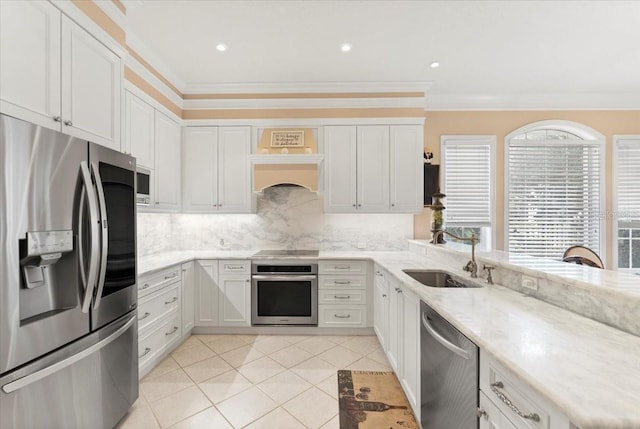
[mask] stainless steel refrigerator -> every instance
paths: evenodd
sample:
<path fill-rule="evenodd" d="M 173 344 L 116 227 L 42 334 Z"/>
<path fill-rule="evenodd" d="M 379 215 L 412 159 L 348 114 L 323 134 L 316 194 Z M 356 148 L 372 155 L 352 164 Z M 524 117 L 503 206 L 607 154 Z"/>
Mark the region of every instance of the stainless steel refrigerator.
<path fill-rule="evenodd" d="M 0 247 L 0 428 L 112 428 L 125 414 L 138 395 L 136 254 L 135 159 L 109 149 L 4 115 L 0 115 Z"/>

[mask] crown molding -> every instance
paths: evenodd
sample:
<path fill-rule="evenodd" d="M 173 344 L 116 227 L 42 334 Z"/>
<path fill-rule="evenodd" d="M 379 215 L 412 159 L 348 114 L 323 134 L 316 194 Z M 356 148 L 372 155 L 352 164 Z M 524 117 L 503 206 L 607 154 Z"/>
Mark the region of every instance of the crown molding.
<path fill-rule="evenodd" d="M 185 99 L 183 103 L 184 109 L 292 109 L 317 108 L 424 108 L 425 102 L 424 97 L 390 97 L 388 98 L 303 98 L 251 99 Z"/>
<path fill-rule="evenodd" d="M 539 94 L 429 94 L 426 98 L 426 111 L 459 110 L 636 110 L 640 109 L 640 93 L 610 94 L 595 93 L 575 94 Z"/>
<path fill-rule="evenodd" d="M 261 93 L 274 94 L 303 93 L 365 93 L 388 92 L 421 92 L 426 93 L 433 83 L 429 81 L 409 81 L 407 82 L 288 82 L 256 83 L 190 83 L 186 85 L 183 92 L 187 94 L 257 94 Z"/>
<path fill-rule="evenodd" d="M 137 53 L 159 73 L 181 92 L 184 93 L 185 89 L 187 85 L 183 79 L 170 67 L 141 39 L 132 31 L 128 28 L 126 35 L 127 46 Z"/>
<path fill-rule="evenodd" d="M 301 119 L 297 118 L 283 119 L 186 119 L 182 121 L 183 126 L 250 126 L 260 128 L 281 128 L 298 127 L 311 128 L 332 125 L 378 125 L 382 124 L 389 125 L 424 125 L 425 121 L 425 117 L 389 117 L 375 118 L 309 118 Z"/>
<path fill-rule="evenodd" d="M 95 4 L 112 20 L 121 28 L 126 32 L 127 28 L 127 23 L 126 16 L 113 2 L 109 0 L 110 1 L 94 1 Z"/>
<path fill-rule="evenodd" d="M 142 64 L 133 57 L 129 55 L 126 60 L 126 64 L 133 71 L 141 77 L 180 108 L 183 109 L 183 98 L 177 94 L 169 87 L 152 73 Z"/>

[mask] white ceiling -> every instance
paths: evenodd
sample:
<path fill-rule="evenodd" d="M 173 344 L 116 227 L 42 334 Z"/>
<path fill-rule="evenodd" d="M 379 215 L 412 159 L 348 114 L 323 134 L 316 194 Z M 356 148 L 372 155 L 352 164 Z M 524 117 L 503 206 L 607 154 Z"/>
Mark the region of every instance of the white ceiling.
<path fill-rule="evenodd" d="M 594 94 L 640 96 L 640 1 L 319 1 L 202 1 L 137 0 L 126 4 L 129 30 L 151 50 L 180 81 L 189 84 L 338 82 L 432 82 L 427 94 L 455 96 Z M 339 47 L 344 41 L 353 45 L 352 52 L 342 53 Z M 214 47 L 221 42 L 229 45 L 226 53 L 218 52 Z M 428 67 L 434 60 L 442 65 L 435 69 Z"/>

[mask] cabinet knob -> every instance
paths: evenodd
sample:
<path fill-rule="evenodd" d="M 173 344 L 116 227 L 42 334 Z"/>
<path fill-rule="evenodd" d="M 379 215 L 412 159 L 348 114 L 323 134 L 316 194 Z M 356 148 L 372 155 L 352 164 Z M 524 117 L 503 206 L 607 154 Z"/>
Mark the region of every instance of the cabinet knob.
<path fill-rule="evenodd" d="M 73 124 L 71 120 L 66 120 L 65 122 L 64 120 L 64 125 L 68 126 L 72 126 Z"/>
<path fill-rule="evenodd" d="M 54 122 L 58 122 L 58 123 L 62 121 L 62 118 L 59 116 L 55 116 L 52 118 Z"/>
<path fill-rule="evenodd" d="M 385 298 L 387 297 L 387 294 L 382 294 L 382 297 Z"/>
<path fill-rule="evenodd" d="M 488 415 L 486 411 L 481 408 L 478 408 L 477 411 L 477 417 L 479 418 L 483 418 L 486 420 L 488 420 Z"/>
<path fill-rule="evenodd" d="M 362 205 L 363 204 L 358 204 L 358 207 L 361 207 Z"/>
<path fill-rule="evenodd" d="M 356 206 L 356 204 L 353 204 L 354 209 Z"/>
<path fill-rule="evenodd" d="M 395 207 L 395 204 L 393 203 L 390 205 L 393 207 Z"/>

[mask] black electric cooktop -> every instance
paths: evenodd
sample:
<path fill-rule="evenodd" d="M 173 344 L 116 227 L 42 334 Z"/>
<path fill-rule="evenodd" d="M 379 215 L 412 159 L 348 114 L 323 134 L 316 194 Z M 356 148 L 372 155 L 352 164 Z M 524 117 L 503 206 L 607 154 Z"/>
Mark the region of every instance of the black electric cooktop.
<path fill-rule="evenodd" d="M 261 250 L 253 255 L 253 257 L 318 257 L 320 251 L 316 250 Z"/>

